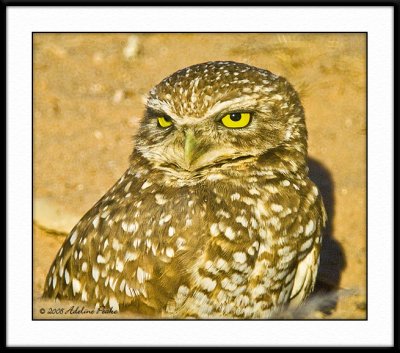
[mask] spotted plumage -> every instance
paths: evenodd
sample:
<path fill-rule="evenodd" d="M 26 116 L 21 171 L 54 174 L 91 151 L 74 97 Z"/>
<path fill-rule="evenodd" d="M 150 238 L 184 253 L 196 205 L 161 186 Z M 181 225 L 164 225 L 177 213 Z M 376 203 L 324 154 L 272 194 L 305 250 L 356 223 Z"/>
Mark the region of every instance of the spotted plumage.
<path fill-rule="evenodd" d="M 68 236 L 53 262 L 46 280 L 44 296 L 59 299 L 75 299 L 97 307 L 105 306 L 117 311 L 128 310 L 143 317 L 184 318 L 269 318 L 289 305 L 299 305 L 313 289 L 317 272 L 322 231 L 326 218 L 322 200 L 317 188 L 307 176 L 307 135 L 303 109 L 296 92 L 286 80 L 265 70 L 233 62 L 207 62 L 178 71 L 155 86 L 149 93 L 144 117 L 136 137 L 129 167 L 119 180 L 84 216 Z"/>

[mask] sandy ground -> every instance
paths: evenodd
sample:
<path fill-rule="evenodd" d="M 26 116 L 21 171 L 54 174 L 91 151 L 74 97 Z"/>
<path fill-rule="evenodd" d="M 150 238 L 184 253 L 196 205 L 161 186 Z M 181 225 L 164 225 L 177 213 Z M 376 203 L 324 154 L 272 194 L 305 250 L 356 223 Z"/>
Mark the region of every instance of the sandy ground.
<path fill-rule="evenodd" d="M 59 217 L 50 212 L 45 214 L 45 223 L 56 223 L 65 217 L 67 225 L 78 220 L 113 184 L 126 168 L 133 143 L 132 138 L 144 109 L 143 97 L 150 88 L 172 72 L 190 65 L 211 60 L 233 60 L 264 68 L 287 78 L 299 92 L 306 112 L 309 140 L 310 169 L 311 177 L 321 189 L 330 220 L 323 244 L 321 263 L 315 297 L 318 306 L 309 317 L 331 319 L 365 319 L 367 314 L 366 287 L 366 115 L 365 36 L 361 34 L 114 34 L 34 34 L 34 199 L 44 199 L 57 209 Z M 40 299 L 48 269 L 65 237 L 33 225 L 34 262 L 33 277 L 34 318 L 138 318 L 129 314 L 110 315 L 72 314 L 67 316 L 49 315 L 49 308 L 69 307 L 80 303 L 54 304 Z M 39 312 L 43 307 L 45 314 Z"/>

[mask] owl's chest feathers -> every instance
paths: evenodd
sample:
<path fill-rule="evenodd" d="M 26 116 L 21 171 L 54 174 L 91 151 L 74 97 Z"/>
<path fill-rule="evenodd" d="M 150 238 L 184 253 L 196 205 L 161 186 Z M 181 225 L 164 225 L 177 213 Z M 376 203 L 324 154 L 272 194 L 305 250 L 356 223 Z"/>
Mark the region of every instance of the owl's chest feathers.
<path fill-rule="evenodd" d="M 145 225 L 150 229 L 164 242 L 170 242 L 174 236 L 184 237 L 186 242 L 191 240 L 193 246 L 200 246 L 206 239 L 215 237 L 222 232 L 224 240 L 234 243 L 242 243 L 254 242 L 254 238 L 265 235 L 270 228 L 279 233 L 281 221 L 287 215 L 297 211 L 296 207 L 290 208 L 288 204 L 297 205 L 297 201 L 290 197 L 284 188 L 278 190 L 279 182 L 265 178 L 257 178 L 253 176 L 248 178 L 237 178 L 214 180 L 205 180 L 194 185 L 187 185 L 179 187 L 163 183 L 163 179 L 152 178 L 145 181 L 139 191 L 140 205 L 140 221 Z"/>
<path fill-rule="evenodd" d="M 292 197 L 298 187 L 293 181 L 283 180 L 267 173 L 240 177 L 230 176 L 215 180 L 204 180 L 193 185 L 176 186 L 166 183 L 162 175 L 151 172 L 143 174 L 139 170 L 134 174 L 132 170 L 117 184 L 115 194 L 120 195 L 112 200 L 104 201 L 116 203 L 120 205 L 110 217 L 119 224 L 121 240 L 128 245 L 129 253 L 140 254 L 138 265 L 150 273 L 154 271 L 154 278 L 160 275 L 163 281 L 157 282 L 162 288 L 172 290 L 171 280 L 167 273 L 175 274 L 176 278 L 183 278 L 196 270 L 201 262 L 207 263 L 213 256 L 218 262 L 218 256 L 229 259 L 242 258 L 244 253 L 250 263 L 238 263 L 237 270 L 247 271 L 254 266 L 255 276 L 265 276 L 265 265 L 257 266 L 258 261 L 274 264 L 278 249 L 286 247 L 288 238 L 284 236 L 291 216 L 297 212 L 299 197 Z M 145 267 L 144 261 L 153 261 L 149 268 Z"/>

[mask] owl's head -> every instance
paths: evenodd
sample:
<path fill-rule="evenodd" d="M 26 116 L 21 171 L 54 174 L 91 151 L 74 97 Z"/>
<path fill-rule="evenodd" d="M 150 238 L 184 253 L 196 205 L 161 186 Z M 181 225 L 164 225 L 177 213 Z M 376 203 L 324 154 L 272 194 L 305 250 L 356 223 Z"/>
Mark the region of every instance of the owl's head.
<path fill-rule="evenodd" d="M 295 161 L 291 160 L 290 164 L 304 165 L 307 151 L 307 135 L 302 107 L 297 94 L 292 87 L 285 79 L 265 70 L 236 62 L 208 62 L 189 67 L 179 71 L 166 78 L 150 91 L 147 102 L 145 115 L 136 139 L 136 150 L 156 168 L 171 169 L 185 173 L 194 173 L 216 167 L 224 167 L 235 168 L 235 163 L 241 163 L 246 160 L 266 159 L 268 153 L 275 151 L 274 158 L 284 158 L 291 153 L 296 156 Z"/>

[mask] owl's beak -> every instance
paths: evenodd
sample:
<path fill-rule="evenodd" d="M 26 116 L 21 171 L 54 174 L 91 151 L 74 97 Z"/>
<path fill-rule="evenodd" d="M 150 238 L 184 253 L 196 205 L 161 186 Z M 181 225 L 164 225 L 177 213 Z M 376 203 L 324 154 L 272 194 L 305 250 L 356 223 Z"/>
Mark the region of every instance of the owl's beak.
<path fill-rule="evenodd" d="M 198 155 L 196 152 L 198 152 L 198 147 L 199 145 L 192 130 L 187 130 L 185 133 L 184 154 L 184 159 L 186 166 L 189 170 L 193 162 L 194 162 Z"/>
<path fill-rule="evenodd" d="M 236 150 L 228 147 L 223 147 L 213 148 L 213 143 L 208 143 L 198 135 L 196 136 L 195 132 L 191 129 L 187 129 L 184 133 L 184 144 L 183 161 L 181 160 L 180 166 L 184 169 L 191 172 L 195 171 L 204 167 L 208 165 L 212 165 L 216 161 L 220 161 L 230 157 L 235 154 Z"/>

